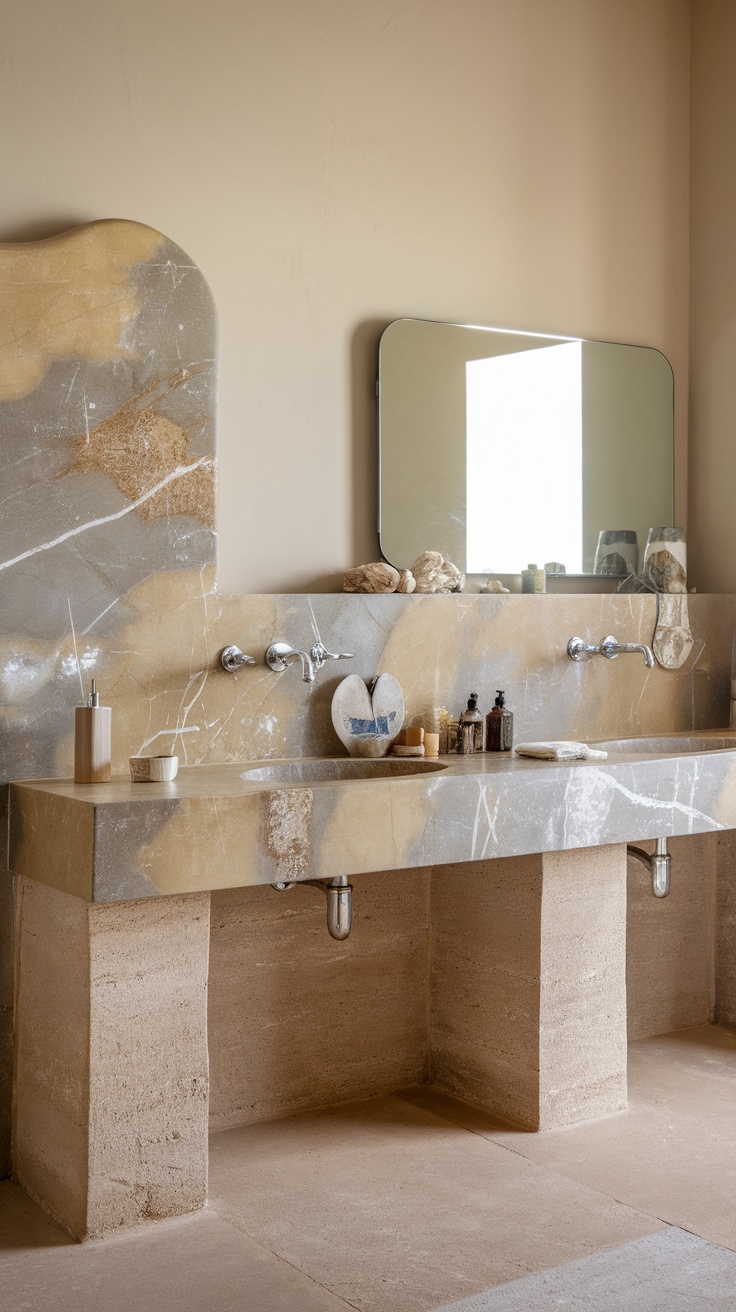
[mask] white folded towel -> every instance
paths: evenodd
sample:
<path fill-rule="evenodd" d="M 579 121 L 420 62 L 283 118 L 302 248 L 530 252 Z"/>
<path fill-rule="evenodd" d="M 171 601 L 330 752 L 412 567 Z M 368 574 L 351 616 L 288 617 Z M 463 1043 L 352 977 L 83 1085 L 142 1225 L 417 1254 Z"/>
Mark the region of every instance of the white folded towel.
<path fill-rule="evenodd" d="M 518 744 L 515 748 L 515 753 L 521 756 L 550 760 L 596 759 L 607 759 L 608 752 L 593 748 L 584 743 L 575 741 L 557 741 L 555 742 L 537 742 Z"/>

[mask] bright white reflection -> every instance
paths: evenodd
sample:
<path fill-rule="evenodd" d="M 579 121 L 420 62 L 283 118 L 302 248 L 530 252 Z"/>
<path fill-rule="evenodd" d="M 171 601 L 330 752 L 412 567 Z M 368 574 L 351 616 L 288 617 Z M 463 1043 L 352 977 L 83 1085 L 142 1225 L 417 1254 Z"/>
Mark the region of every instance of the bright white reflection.
<path fill-rule="evenodd" d="M 569 573 L 582 572 L 582 342 L 572 343 L 470 361 L 466 366 L 467 446 L 467 570 L 471 573 L 519 573 L 530 561 L 540 565 L 553 560 L 563 563 Z"/>

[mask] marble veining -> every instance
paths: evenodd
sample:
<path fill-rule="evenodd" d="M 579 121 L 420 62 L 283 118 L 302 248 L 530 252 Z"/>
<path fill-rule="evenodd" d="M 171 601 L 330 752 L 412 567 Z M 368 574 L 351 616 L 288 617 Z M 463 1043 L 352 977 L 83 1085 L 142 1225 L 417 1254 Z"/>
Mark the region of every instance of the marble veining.
<path fill-rule="evenodd" d="M 667 751 L 652 754 L 620 753 L 608 761 L 552 762 L 510 757 L 443 758 L 444 770 L 395 778 L 302 780 L 270 781 L 265 765 L 246 772 L 238 765 L 208 765 L 182 769 L 173 784 L 134 785 L 125 777 L 104 785 L 82 786 L 63 779 L 11 785 L 11 868 L 18 873 L 95 901 L 117 901 L 148 895 L 195 892 L 276 882 L 405 869 L 624 843 L 631 839 L 713 832 L 736 827 L 736 731 L 729 749 L 678 757 L 676 735 Z M 94 843 L 77 849 L 73 865 L 56 839 L 61 826 L 66 832 L 94 833 Z"/>
<path fill-rule="evenodd" d="M 182 250 L 161 233 L 135 222 L 113 220 L 86 225 L 43 242 L 0 245 L 0 471 L 0 790 L 12 778 L 61 773 L 71 767 L 73 707 L 84 699 L 94 672 L 105 702 L 111 702 L 111 668 L 125 649 L 125 634 L 139 609 L 131 599 L 139 587 L 163 571 L 168 578 L 187 577 L 188 589 L 173 588 L 173 595 L 190 603 L 200 571 L 215 564 L 214 508 L 217 335 L 213 299 L 202 274 Z M 12 1015 L 11 972 L 3 971 L 0 1001 L 0 1048 L 5 1049 Z M 147 693 L 121 670 L 117 689 L 133 699 Z M 6 1160 L 6 1105 L 0 1106 L 0 1176 Z M 121 715 L 113 731 L 117 758 L 133 752 L 120 736 Z M 64 830 L 70 871 L 84 825 L 79 840 Z M 10 942 L 9 925 L 1 925 L 0 937 Z M 169 621 L 176 642 L 175 602 Z M 8 899 L 3 899 L 3 918 L 9 918 Z"/>

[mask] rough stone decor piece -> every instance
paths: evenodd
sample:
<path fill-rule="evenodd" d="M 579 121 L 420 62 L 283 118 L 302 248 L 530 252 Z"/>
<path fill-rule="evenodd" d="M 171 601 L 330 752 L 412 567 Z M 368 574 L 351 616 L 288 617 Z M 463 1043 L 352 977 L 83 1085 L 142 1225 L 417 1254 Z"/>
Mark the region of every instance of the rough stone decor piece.
<path fill-rule="evenodd" d="M 385 562 L 373 562 L 349 570 L 344 574 L 343 591 L 350 593 L 390 593 L 399 591 L 410 592 L 414 590 L 415 585 L 412 577 L 410 586 L 400 587 L 402 576 L 408 574 L 408 571 L 400 571 Z"/>
<path fill-rule="evenodd" d="M 463 592 L 466 577 L 455 565 L 448 561 L 439 552 L 427 551 L 419 556 L 410 569 L 398 569 L 386 562 L 373 562 L 345 571 L 342 590 L 349 593 L 436 593 Z"/>
<path fill-rule="evenodd" d="M 392 741 L 400 731 L 404 720 L 404 700 L 401 686 L 391 674 L 382 674 L 376 679 L 371 691 L 359 675 L 349 675 L 340 682 L 332 700 L 332 720 L 336 733 L 352 757 L 380 757 L 385 755 Z"/>
<path fill-rule="evenodd" d="M 416 582 L 416 591 L 422 593 L 437 593 L 462 592 L 465 584 L 465 576 L 458 568 L 438 552 L 425 550 L 412 564 L 411 571 Z"/>

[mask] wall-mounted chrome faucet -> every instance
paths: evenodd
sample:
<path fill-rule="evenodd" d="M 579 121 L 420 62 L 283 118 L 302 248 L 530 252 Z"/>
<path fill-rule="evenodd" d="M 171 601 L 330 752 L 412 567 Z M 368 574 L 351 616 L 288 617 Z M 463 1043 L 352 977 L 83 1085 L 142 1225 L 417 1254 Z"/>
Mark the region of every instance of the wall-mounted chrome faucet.
<path fill-rule="evenodd" d="M 270 644 L 265 653 L 265 662 L 273 672 L 282 673 L 296 659 L 300 660 L 303 682 L 312 683 L 316 673 L 328 661 L 354 658 L 354 653 L 333 653 L 328 651 L 319 639 L 308 652 L 293 648 L 288 644 L 280 641 Z M 245 654 L 235 645 L 229 645 L 221 652 L 220 663 L 227 672 L 232 673 L 248 665 L 255 665 L 256 661 L 252 657 Z"/>
<path fill-rule="evenodd" d="M 627 643 L 619 643 L 613 635 L 609 635 L 601 640 L 599 645 L 589 645 L 581 637 L 572 637 L 567 644 L 568 655 L 575 661 L 583 661 L 588 655 L 600 654 L 609 659 L 615 659 L 619 654 L 626 653 L 639 652 L 643 654 L 646 666 L 650 668 L 654 668 L 655 660 L 651 649 L 647 644 Z"/>
<path fill-rule="evenodd" d="M 319 639 L 312 647 L 310 651 L 310 657 L 316 670 L 319 670 L 327 661 L 351 659 L 355 657 L 355 653 L 330 653 Z"/>
<path fill-rule="evenodd" d="M 278 673 L 284 672 L 295 659 L 300 659 L 303 681 L 309 683 L 314 681 L 315 669 L 310 655 L 305 651 L 294 649 L 284 642 L 274 642 L 267 648 L 265 655 L 265 661 L 271 670 Z"/>

